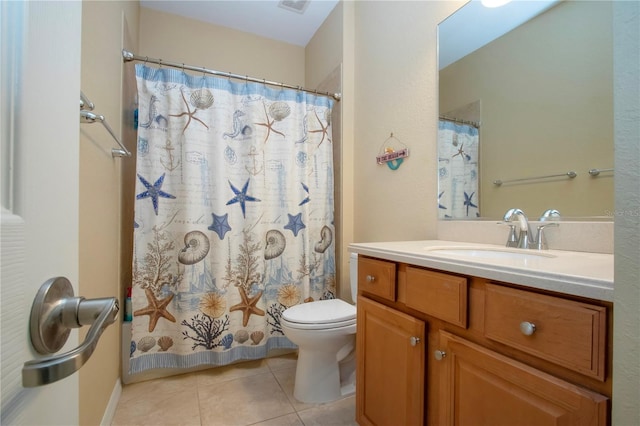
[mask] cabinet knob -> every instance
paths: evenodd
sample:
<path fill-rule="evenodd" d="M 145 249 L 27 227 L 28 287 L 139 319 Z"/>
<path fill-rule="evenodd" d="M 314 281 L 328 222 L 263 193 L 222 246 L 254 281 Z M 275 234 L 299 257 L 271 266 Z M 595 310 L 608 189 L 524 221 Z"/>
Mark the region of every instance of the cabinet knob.
<path fill-rule="evenodd" d="M 411 338 L 410 336 L 410 342 L 411 346 L 415 346 L 422 340 L 418 337 L 416 337 L 412 336 Z"/>
<path fill-rule="evenodd" d="M 536 326 L 532 323 L 527 321 L 525 321 L 520 324 L 520 330 L 524 335 L 529 336 L 533 335 L 536 330 Z"/>
<path fill-rule="evenodd" d="M 375 276 L 369 275 L 367 275 L 366 278 L 367 282 L 372 283 L 375 281 Z"/>
<path fill-rule="evenodd" d="M 435 350 L 434 352 L 434 356 L 436 360 L 440 361 L 444 358 L 446 357 L 446 352 L 439 350 Z"/>

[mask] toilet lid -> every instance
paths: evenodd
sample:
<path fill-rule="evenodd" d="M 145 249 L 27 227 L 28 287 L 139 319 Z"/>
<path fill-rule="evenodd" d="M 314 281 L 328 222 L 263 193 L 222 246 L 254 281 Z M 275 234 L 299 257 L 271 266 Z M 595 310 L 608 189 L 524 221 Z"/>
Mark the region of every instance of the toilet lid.
<path fill-rule="evenodd" d="M 355 306 L 349 304 L 339 299 L 329 299 L 300 304 L 287 309 L 282 313 L 282 317 L 286 320 L 290 322 L 306 324 L 323 324 L 346 321 L 355 319 L 356 315 L 356 310 Z"/>

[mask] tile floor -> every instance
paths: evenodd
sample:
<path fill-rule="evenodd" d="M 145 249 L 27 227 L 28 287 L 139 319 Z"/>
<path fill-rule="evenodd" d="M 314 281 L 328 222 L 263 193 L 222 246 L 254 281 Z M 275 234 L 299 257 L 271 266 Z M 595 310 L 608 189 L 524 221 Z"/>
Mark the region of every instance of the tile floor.
<path fill-rule="evenodd" d="M 357 425 L 355 418 L 355 395 L 334 402 L 322 404 L 305 404 L 294 399 L 293 392 L 296 357 L 290 354 L 276 357 L 143 382 L 125 385 L 113 419 L 112 426 L 152 425 L 156 426 L 173 425 L 233 426 L 248 425 L 271 426 L 308 426 Z"/>

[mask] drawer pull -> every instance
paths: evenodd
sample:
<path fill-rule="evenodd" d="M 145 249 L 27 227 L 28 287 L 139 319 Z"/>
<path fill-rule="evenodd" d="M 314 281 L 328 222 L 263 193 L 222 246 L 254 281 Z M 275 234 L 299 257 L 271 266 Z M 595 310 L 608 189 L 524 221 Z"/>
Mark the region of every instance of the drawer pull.
<path fill-rule="evenodd" d="M 376 276 L 368 275 L 366 277 L 367 282 L 372 283 L 374 282 L 376 278 L 374 277 Z"/>
<path fill-rule="evenodd" d="M 411 336 L 409 340 L 410 340 L 410 342 L 411 346 L 415 346 L 422 340 L 418 337 Z"/>
<path fill-rule="evenodd" d="M 436 350 L 434 352 L 434 356 L 436 360 L 440 361 L 446 357 L 446 351 Z"/>
<path fill-rule="evenodd" d="M 520 330 L 524 335 L 529 336 L 533 335 L 536 330 L 536 326 L 532 323 L 527 321 L 525 321 L 520 324 Z"/>

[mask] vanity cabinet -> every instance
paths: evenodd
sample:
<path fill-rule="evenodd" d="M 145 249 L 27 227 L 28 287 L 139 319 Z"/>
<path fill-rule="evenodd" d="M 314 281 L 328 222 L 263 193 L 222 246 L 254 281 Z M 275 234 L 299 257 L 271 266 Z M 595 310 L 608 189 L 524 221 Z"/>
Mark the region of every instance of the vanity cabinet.
<path fill-rule="evenodd" d="M 548 425 L 606 425 L 610 423 L 612 305 L 608 302 L 590 300 L 499 282 L 359 255 L 358 263 L 357 344 L 356 419 L 360 425 Z"/>

